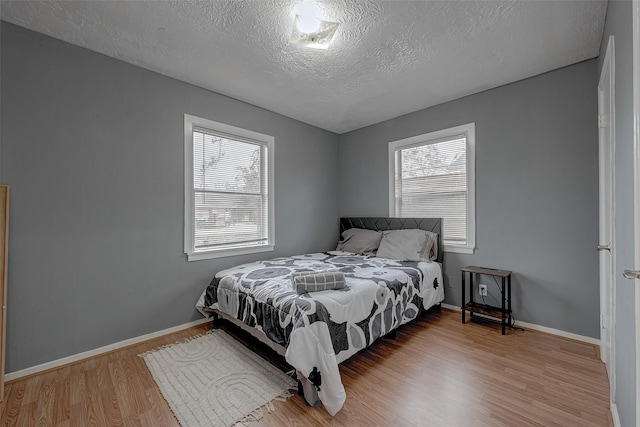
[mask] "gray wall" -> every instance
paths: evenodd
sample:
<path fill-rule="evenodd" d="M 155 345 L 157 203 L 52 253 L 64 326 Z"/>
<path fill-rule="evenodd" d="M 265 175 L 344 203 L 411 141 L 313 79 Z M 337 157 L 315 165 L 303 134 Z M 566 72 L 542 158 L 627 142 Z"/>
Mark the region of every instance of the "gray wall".
<path fill-rule="evenodd" d="M 2 134 L 1 182 L 12 185 L 7 372 L 13 371 L 200 318 L 192 308 L 202 288 L 219 269 L 260 258 L 265 254 L 187 263 L 183 251 L 183 171 L 182 134 L 184 112 L 276 136 L 276 255 L 325 250 L 335 245 L 338 215 L 388 215 L 387 142 L 469 122 L 476 122 L 477 248 L 475 255 L 445 254 L 446 303 L 460 304 L 460 267 L 471 264 L 514 270 L 514 308 L 517 319 L 588 336 L 598 337 L 597 195 L 596 61 L 589 61 L 338 136 L 258 108 L 2 22 Z M 498 297 L 495 287 L 489 289 L 494 298 Z"/>
<path fill-rule="evenodd" d="M 602 68 L 609 36 L 614 35 L 615 51 L 615 189 L 614 195 L 616 210 L 613 251 L 615 255 L 614 271 L 616 278 L 616 341 L 615 345 L 616 385 L 615 400 L 622 427 L 636 426 L 636 365 L 634 295 L 636 285 L 633 281 L 624 279 L 621 274 L 624 269 L 631 269 L 634 263 L 633 218 L 633 121 L 632 7 L 631 1 L 609 1 L 604 34 L 600 52 L 599 69 Z"/>
<path fill-rule="evenodd" d="M 460 267 L 474 265 L 513 270 L 513 305 L 516 319 L 591 337 L 599 337 L 598 315 L 599 311 L 598 259 L 596 249 L 598 233 L 598 142 L 597 119 L 597 61 L 591 60 L 579 64 L 403 116 L 340 136 L 341 171 L 340 178 L 342 185 L 340 213 L 345 216 L 358 215 L 384 216 L 388 214 L 388 142 L 470 122 L 476 122 L 476 205 L 477 251 L 472 255 L 445 253 L 446 304 L 460 305 Z M 489 280 L 490 302 L 500 301 L 497 287 Z"/>
<path fill-rule="evenodd" d="M 335 244 L 338 231 L 338 139 L 337 135 L 205 90 L 3 22 L 2 29 L 2 182 L 12 185 L 7 346 L 7 372 L 13 371 L 202 318 L 193 308 L 198 297 L 215 272 L 232 265 L 266 257 L 262 254 L 188 263 L 183 252 L 183 114 L 187 113 L 275 136 L 276 250 L 268 256 L 326 250 Z"/>

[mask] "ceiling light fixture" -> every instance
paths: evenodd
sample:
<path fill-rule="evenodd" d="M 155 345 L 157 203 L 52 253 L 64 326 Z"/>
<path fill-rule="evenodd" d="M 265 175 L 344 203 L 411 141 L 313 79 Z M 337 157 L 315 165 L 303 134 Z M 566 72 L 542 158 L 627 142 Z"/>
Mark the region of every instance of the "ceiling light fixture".
<path fill-rule="evenodd" d="M 294 24 L 300 32 L 307 34 L 316 33 L 319 29 L 321 24 L 321 20 L 317 18 L 312 16 L 296 15 L 296 18 Z"/>
<path fill-rule="evenodd" d="M 290 39 L 290 43 L 313 48 L 322 49 L 327 49 L 333 38 L 340 23 L 321 20 L 313 16 L 303 16 L 296 14 L 294 22 L 292 34 Z"/>

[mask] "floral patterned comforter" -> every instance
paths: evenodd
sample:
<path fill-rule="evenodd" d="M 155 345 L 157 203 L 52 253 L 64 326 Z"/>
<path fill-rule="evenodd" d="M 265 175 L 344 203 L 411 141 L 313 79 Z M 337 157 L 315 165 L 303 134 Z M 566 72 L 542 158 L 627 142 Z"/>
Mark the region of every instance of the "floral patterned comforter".
<path fill-rule="evenodd" d="M 274 259 L 241 265 L 217 273 L 198 301 L 196 308 L 207 317 L 216 308 L 263 332 L 268 338 L 286 348 L 285 360 L 315 385 L 320 399 L 329 413 L 335 415 L 343 406 L 346 396 L 337 365 L 399 326 L 416 318 L 421 310 L 444 301 L 441 264 L 433 262 L 400 261 L 333 251 Z M 322 291 L 298 295 L 293 289 L 290 278 L 291 272 L 333 270 L 337 268 L 345 274 L 348 287 L 344 289 Z"/>

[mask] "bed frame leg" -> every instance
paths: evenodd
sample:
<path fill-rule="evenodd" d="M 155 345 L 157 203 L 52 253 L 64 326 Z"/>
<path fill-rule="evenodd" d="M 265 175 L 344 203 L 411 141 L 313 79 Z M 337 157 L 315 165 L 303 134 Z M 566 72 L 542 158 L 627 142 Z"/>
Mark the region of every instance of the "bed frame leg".
<path fill-rule="evenodd" d="M 440 303 L 432 306 L 427 309 L 424 309 L 420 311 L 419 316 L 423 317 L 427 317 L 428 314 L 433 313 L 441 313 L 442 309 L 442 304 Z"/>
<path fill-rule="evenodd" d="M 220 318 L 217 313 L 213 313 L 212 320 L 212 325 L 213 329 L 219 329 L 220 327 Z"/>

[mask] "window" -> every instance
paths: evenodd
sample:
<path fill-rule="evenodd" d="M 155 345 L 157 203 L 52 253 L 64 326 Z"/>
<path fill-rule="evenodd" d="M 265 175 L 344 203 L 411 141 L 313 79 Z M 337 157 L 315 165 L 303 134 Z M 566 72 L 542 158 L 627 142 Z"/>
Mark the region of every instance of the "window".
<path fill-rule="evenodd" d="M 473 253 L 475 246 L 475 160 L 474 152 L 475 135 L 475 123 L 463 125 L 389 143 L 389 169 L 390 191 L 389 208 L 390 216 L 403 217 L 443 217 L 443 243 L 447 252 Z"/>
<path fill-rule="evenodd" d="M 189 261 L 250 253 L 270 251 L 274 249 L 273 181 L 273 165 L 274 137 L 192 116 L 185 114 L 185 251 Z"/>

